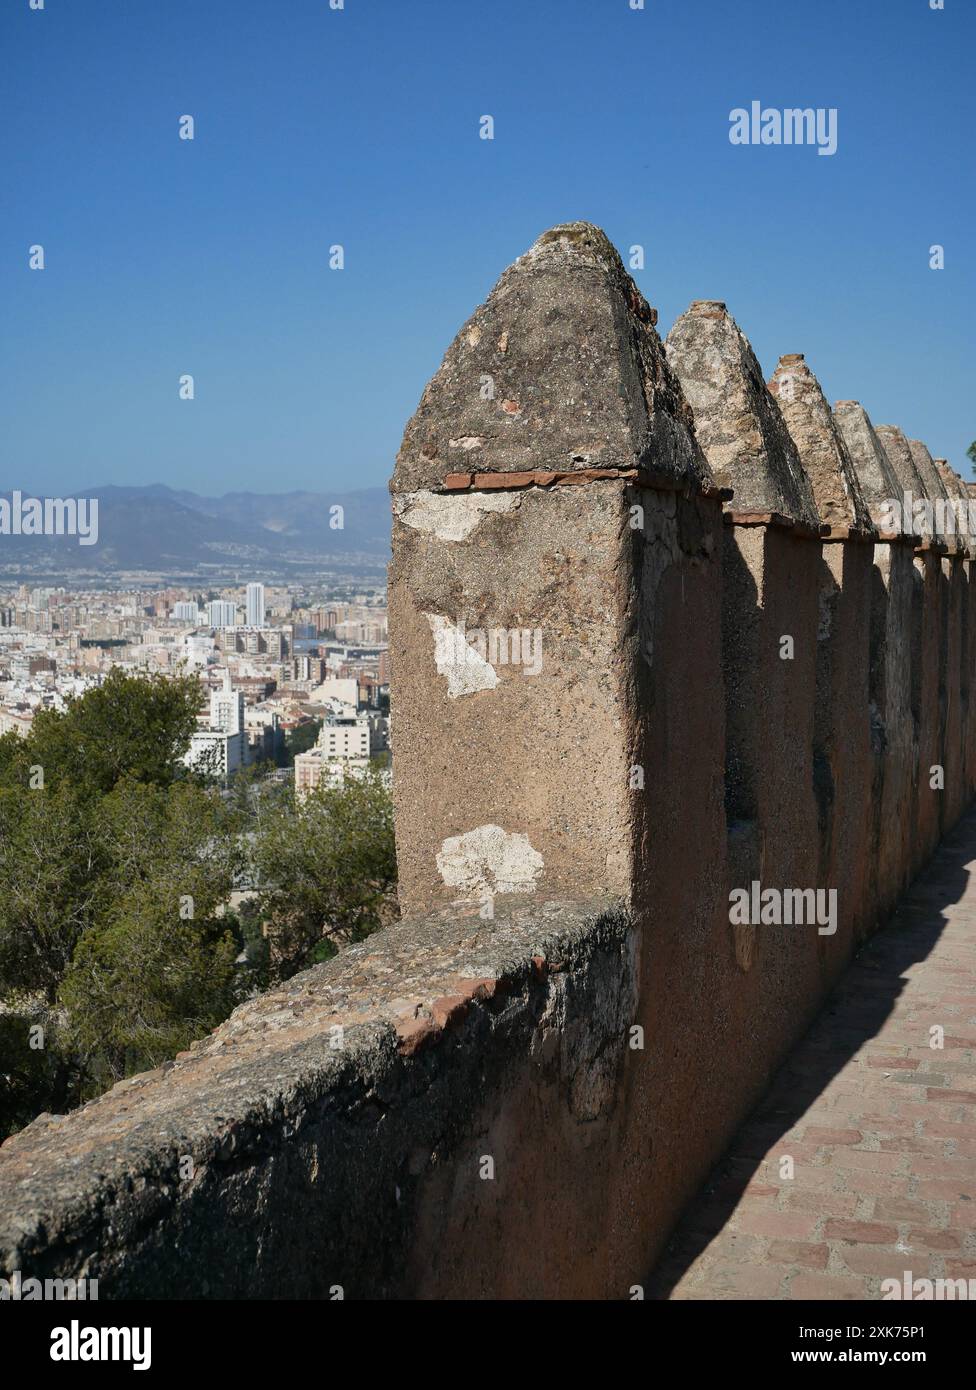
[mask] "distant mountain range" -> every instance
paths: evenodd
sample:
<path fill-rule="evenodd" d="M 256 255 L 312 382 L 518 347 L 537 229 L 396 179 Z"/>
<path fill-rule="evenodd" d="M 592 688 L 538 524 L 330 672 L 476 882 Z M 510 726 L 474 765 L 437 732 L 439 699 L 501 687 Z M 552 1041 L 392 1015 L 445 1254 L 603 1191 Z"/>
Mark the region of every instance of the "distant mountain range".
<path fill-rule="evenodd" d="M 79 491 L 72 496 L 98 499 L 98 543 L 82 547 L 75 536 L 0 536 L 0 575 L 17 569 L 32 574 L 49 567 L 93 570 L 106 573 L 139 570 L 164 573 L 231 573 L 265 567 L 270 572 L 286 573 L 320 568 L 346 570 L 383 568 L 390 556 L 390 497 L 385 488 L 368 488 L 340 494 L 297 492 L 277 494 L 229 493 L 215 499 L 153 483 L 145 487 L 105 486 Z M 343 508 L 341 528 L 329 525 L 336 505 Z M 0 494 L 10 500 L 10 490 Z"/>

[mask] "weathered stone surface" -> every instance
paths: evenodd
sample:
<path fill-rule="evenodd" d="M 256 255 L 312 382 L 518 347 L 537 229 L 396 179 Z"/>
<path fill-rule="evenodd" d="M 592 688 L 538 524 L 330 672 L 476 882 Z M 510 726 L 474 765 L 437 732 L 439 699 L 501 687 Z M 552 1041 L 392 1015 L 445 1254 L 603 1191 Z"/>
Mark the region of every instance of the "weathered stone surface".
<path fill-rule="evenodd" d="M 885 531 L 889 530 L 888 507 L 896 501 L 900 506 L 902 489 L 883 447 L 863 406 L 857 401 L 846 400 L 835 403 L 833 414 L 841 437 L 845 444 L 874 524 Z M 902 526 L 902 534 L 910 534 L 910 528 Z"/>
<path fill-rule="evenodd" d="M 883 919 L 891 910 L 910 876 L 915 774 L 915 739 L 912 643 L 914 606 L 918 604 L 923 626 L 939 632 L 940 572 L 937 555 L 919 556 L 917 572 L 911 548 L 902 544 L 879 544 L 874 549 L 874 574 L 872 582 L 869 699 L 874 767 L 870 861 L 873 880 L 872 895 L 877 915 Z M 939 723 L 938 708 L 925 711 L 930 722 Z M 920 591 L 916 585 L 916 572 L 924 576 Z"/>
<path fill-rule="evenodd" d="M 624 268 L 618 253 L 600 229 L 579 221 L 551 229 L 505 271 L 485 302 L 460 330 L 407 427 L 391 485 L 394 492 L 441 487 L 446 476 L 462 472 L 483 473 L 645 468 L 697 489 L 711 480 L 700 451 L 691 443 L 691 413 L 667 364 L 655 327 L 656 315 Z"/>
<path fill-rule="evenodd" d="M 800 353 L 782 356 L 768 386 L 778 404 L 812 488 L 816 506 L 822 522 L 835 529 L 866 533 L 873 529 L 869 511 L 845 443 L 836 426 L 830 409 L 816 377 Z"/>
<path fill-rule="evenodd" d="M 893 472 L 898 480 L 901 499 L 926 499 L 929 495 L 925 482 L 920 474 L 904 433 L 896 426 L 880 425 L 874 428 L 876 435 L 887 456 Z M 926 513 L 919 512 L 916 517 L 915 531 L 927 540 L 938 539 L 933 523 Z M 902 500 L 905 507 L 909 506 L 907 500 Z"/>
<path fill-rule="evenodd" d="M 733 487 L 735 509 L 781 513 L 816 531 L 820 523 L 811 487 L 778 407 L 767 387 L 752 348 L 723 303 L 716 301 L 696 301 L 677 319 L 666 340 L 667 356 L 694 411 L 695 430 L 717 482 Z"/>
<path fill-rule="evenodd" d="M 968 496 L 968 486 L 961 477 L 948 463 L 946 459 L 941 458 L 931 460 L 944 484 L 948 496 L 956 495 L 962 497 Z"/>
<path fill-rule="evenodd" d="M 908 446 L 917 469 L 935 509 L 935 530 L 937 537 L 945 542 L 951 554 L 962 552 L 966 548 L 965 515 L 961 518 L 957 515 L 959 498 L 958 492 L 950 481 L 944 478 L 925 444 L 918 440 L 907 440 Z"/>
<path fill-rule="evenodd" d="M 0 1269 L 6 1275 L 98 1278 L 100 1298 L 328 1298 L 338 1284 L 347 1297 L 500 1295 L 551 1280 L 569 1296 L 596 1288 L 595 1271 L 562 1258 L 573 1246 L 581 1196 L 597 1217 L 612 1174 L 592 1171 L 585 1140 L 606 1127 L 635 1005 L 635 944 L 631 920 L 612 904 L 552 902 L 514 910 L 489 922 L 457 912 L 391 927 L 236 1010 L 227 1022 L 180 1060 L 123 1083 L 68 1118 L 42 1117 L 0 1147 Z M 521 1106 L 529 1085 L 566 1096 L 545 1123 Z M 571 1200 L 548 1202 L 553 1162 L 563 1162 Z M 480 1181 L 480 1154 L 495 1155 L 498 1182 Z M 505 1116 L 504 1135 L 485 1133 L 496 1110 Z M 488 1243 L 478 1262 L 471 1259 L 471 1240 Z M 512 1191 L 514 1165 L 524 1186 Z"/>
<path fill-rule="evenodd" d="M 958 493 L 958 489 L 950 488 L 923 441 L 910 439 L 906 441 L 917 470 L 926 488 L 927 494 L 931 501 L 946 500 Z"/>

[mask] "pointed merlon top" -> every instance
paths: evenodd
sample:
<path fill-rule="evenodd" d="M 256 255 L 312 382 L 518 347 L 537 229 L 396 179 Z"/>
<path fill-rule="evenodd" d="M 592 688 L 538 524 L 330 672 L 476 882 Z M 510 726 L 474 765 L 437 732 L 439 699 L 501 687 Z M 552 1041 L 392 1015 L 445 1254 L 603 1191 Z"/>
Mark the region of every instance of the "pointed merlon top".
<path fill-rule="evenodd" d="M 874 430 L 887 456 L 904 495 L 910 494 L 915 498 L 926 498 L 934 502 L 935 498 L 930 496 L 928 488 L 917 467 L 905 435 L 899 427 L 888 425 L 877 425 Z M 926 539 L 934 538 L 936 533 L 927 516 L 920 512 L 916 520 L 921 522 L 916 527 Z"/>
<path fill-rule="evenodd" d="M 960 475 L 951 467 L 945 459 L 932 459 L 933 465 L 942 480 L 951 501 L 955 503 L 953 508 L 956 536 L 956 549 L 972 557 L 976 551 L 976 535 L 970 524 L 970 504 L 976 494 Z"/>
<path fill-rule="evenodd" d="M 947 460 L 941 458 L 932 460 L 933 464 L 942 480 L 948 494 L 968 498 L 969 492 L 967 485 L 960 475 L 949 465 Z"/>
<path fill-rule="evenodd" d="M 800 353 L 782 355 L 768 387 L 777 402 L 812 487 L 817 508 L 822 521 L 832 527 L 865 535 L 873 532 L 872 519 L 850 456 L 816 377 Z"/>
<path fill-rule="evenodd" d="M 943 475 L 924 442 L 910 439 L 906 441 L 913 461 L 925 487 L 928 498 L 934 503 L 950 503 L 959 499 L 954 482 Z M 945 540 L 951 552 L 957 552 L 964 548 L 954 521 L 948 523 L 945 505 L 935 508 L 934 527 L 937 537 Z"/>
<path fill-rule="evenodd" d="M 820 521 L 809 480 L 776 402 L 770 393 L 751 347 L 722 301 L 695 301 L 674 323 L 665 344 L 669 360 L 694 411 L 696 432 L 718 484 L 734 488 L 734 510 L 780 513 L 809 528 L 819 529 Z"/>
<path fill-rule="evenodd" d="M 836 402 L 833 411 L 834 419 L 845 445 L 873 521 L 882 531 L 890 532 L 893 516 L 901 517 L 902 488 L 864 407 L 858 401 L 844 400 Z M 911 534 L 911 527 L 902 523 L 901 534 Z M 899 511 L 892 512 L 896 505 Z"/>
<path fill-rule="evenodd" d="M 923 441 L 908 439 L 907 444 L 916 468 L 926 487 L 928 496 L 933 500 L 953 495 L 953 489 L 947 482 Z"/>
<path fill-rule="evenodd" d="M 622 472 L 638 468 L 674 484 L 699 489 L 713 482 L 706 460 L 695 439 L 693 417 L 667 361 L 655 327 L 657 316 L 625 269 L 617 251 L 599 227 L 576 221 L 548 230 L 503 273 L 487 299 L 460 329 L 406 428 L 391 487 L 394 492 L 440 488 L 449 473 L 480 473 L 573 472 L 596 468 Z"/>

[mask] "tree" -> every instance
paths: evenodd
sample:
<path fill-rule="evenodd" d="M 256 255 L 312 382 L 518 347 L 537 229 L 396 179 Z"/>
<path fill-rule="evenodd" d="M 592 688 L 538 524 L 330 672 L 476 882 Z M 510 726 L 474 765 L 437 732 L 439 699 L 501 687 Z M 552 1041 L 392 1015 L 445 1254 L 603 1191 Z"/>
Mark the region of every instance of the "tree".
<path fill-rule="evenodd" d="M 322 721 L 313 719 L 303 722 L 287 733 L 284 740 L 285 750 L 285 766 L 293 766 L 295 756 L 310 750 L 315 744 L 322 727 Z"/>
<path fill-rule="evenodd" d="M 28 739 L 0 739 L 0 1045 L 0 1137 L 45 1108 L 64 1110 L 132 1070 L 155 1065 L 223 1021 L 237 1000 L 240 941 L 236 918 L 225 909 L 242 866 L 241 809 L 188 775 L 179 758 L 189 739 L 200 691 L 195 681 L 162 682 L 114 673 L 104 685 L 74 701 L 66 712 L 40 714 Z"/>
<path fill-rule="evenodd" d="M 380 776 L 372 771 L 362 778 L 350 777 L 336 787 L 323 782 L 300 801 L 271 789 L 265 797 L 257 819 L 251 854 L 257 877 L 259 908 L 270 941 L 273 977 L 284 980 L 301 968 L 334 955 L 340 944 L 362 939 L 395 914 L 393 896 L 396 874 L 391 797 Z"/>
<path fill-rule="evenodd" d="M 201 687 L 195 677 L 138 676 L 113 668 L 102 685 L 71 701 L 65 713 L 45 709 L 36 713 L 23 755 L 30 764 L 42 766 L 46 785 L 69 784 L 77 790 L 95 794 L 107 794 L 124 775 L 140 781 L 166 786 L 185 774 L 180 759 L 188 748 L 201 702 Z"/>
<path fill-rule="evenodd" d="M 50 1005 L 56 1004 L 59 986 L 77 945 L 94 918 L 104 860 L 90 803 L 71 786 L 45 789 L 1 788 L 0 798 L 0 995 L 12 990 L 38 995 Z"/>
<path fill-rule="evenodd" d="M 974 469 L 974 473 L 976 473 L 976 440 L 974 440 L 967 449 L 967 456 L 972 464 Z"/>
<path fill-rule="evenodd" d="M 390 797 L 378 774 L 317 791 L 297 805 L 290 788 L 243 773 L 225 791 L 190 772 L 180 761 L 194 724 L 200 689 L 192 678 L 169 682 L 113 673 L 104 685 L 73 702 L 65 713 L 39 713 L 29 738 L 0 737 L 0 1138 L 45 1109 L 63 1112 L 132 1072 L 158 1065 L 222 1022 L 237 1002 L 267 983 L 334 954 L 341 942 L 361 939 L 393 914 L 395 868 Z M 238 910 L 230 909 L 236 890 L 253 882 L 258 888 Z"/>

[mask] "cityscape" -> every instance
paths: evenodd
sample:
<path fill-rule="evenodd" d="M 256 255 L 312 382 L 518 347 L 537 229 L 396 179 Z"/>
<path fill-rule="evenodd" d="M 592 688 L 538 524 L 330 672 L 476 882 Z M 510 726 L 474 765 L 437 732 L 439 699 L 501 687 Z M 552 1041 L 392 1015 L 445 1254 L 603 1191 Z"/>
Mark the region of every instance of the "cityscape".
<path fill-rule="evenodd" d="M 69 702 L 98 687 L 113 668 L 140 675 L 193 674 L 200 682 L 199 726 L 184 757 L 188 767 L 204 769 L 226 783 L 243 767 L 262 764 L 270 777 L 294 780 L 296 795 L 365 770 L 372 760 L 381 760 L 389 777 L 389 666 L 385 585 L 376 584 L 355 593 L 347 583 L 341 595 L 308 586 L 268 585 L 256 579 L 239 586 L 205 590 L 193 587 L 73 589 L 62 586 L 0 588 L 0 735 L 11 732 L 27 738 L 38 710 L 63 711 Z M 285 763 L 286 737 L 300 730 L 320 729 L 315 745 Z"/>

